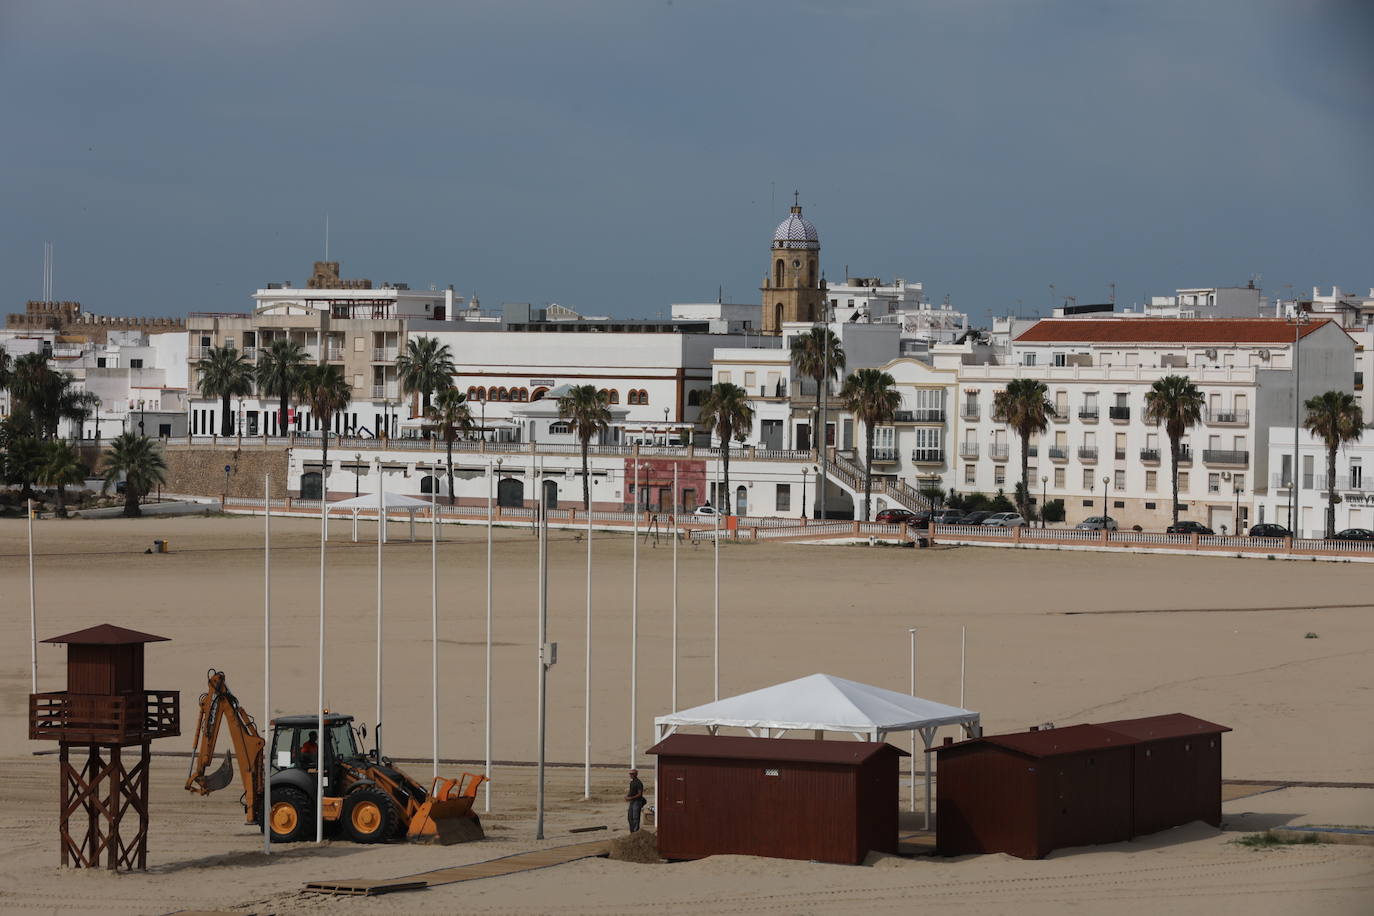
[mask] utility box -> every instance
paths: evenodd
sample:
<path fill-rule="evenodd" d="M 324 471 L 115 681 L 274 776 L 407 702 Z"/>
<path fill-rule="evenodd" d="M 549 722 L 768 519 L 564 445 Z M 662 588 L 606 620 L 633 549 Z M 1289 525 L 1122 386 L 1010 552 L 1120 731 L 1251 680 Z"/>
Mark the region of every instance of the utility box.
<path fill-rule="evenodd" d="M 896 853 L 898 840 L 899 760 L 907 753 L 886 743 L 672 734 L 647 752 L 658 757 L 656 826 L 660 856 L 670 859 L 693 859 L 720 854 L 739 854 L 859 865 L 871 851 Z"/>

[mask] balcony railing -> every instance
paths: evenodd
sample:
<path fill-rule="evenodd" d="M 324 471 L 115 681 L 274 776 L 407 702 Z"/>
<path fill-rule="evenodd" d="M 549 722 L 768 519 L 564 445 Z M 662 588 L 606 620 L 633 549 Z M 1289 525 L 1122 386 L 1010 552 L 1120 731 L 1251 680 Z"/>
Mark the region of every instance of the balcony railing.
<path fill-rule="evenodd" d="M 1078 457 L 1081 461 L 1088 462 L 1096 462 L 1098 457 L 1098 449 L 1094 447 L 1080 447 L 1078 450 Z"/>
<path fill-rule="evenodd" d="M 1131 412 L 1130 407 L 1124 406 L 1113 406 L 1109 408 L 1109 416 L 1112 421 L 1124 422 L 1130 420 Z"/>
<path fill-rule="evenodd" d="M 1213 410 L 1209 408 L 1204 413 L 1205 422 L 1211 425 L 1248 425 L 1250 414 L 1249 410 Z"/>
<path fill-rule="evenodd" d="M 933 464 L 943 463 L 944 459 L 943 454 L 943 450 L 939 448 L 919 448 L 913 450 L 911 459 L 913 463 Z"/>
<path fill-rule="evenodd" d="M 1178 462 L 1181 465 L 1191 465 L 1193 461 L 1193 455 L 1190 449 L 1186 448 L 1181 448 L 1179 453 Z"/>
<path fill-rule="evenodd" d="M 1047 450 L 1049 459 L 1056 461 L 1066 461 L 1068 458 L 1068 449 L 1059 447 L 1049 447 Z"/>
<path fill-rule="evenodd" d="M 1070 412 L 1067 407 L 1056 407 L 1050 414 L 1049 418 L 1052 422 L 1065 423 L 1070 419 Z"/>
<path fill-rule="evenodd" d="M 1099 408 L 1085 408 L 1078 410 L 1078 419 L 1089 422 L 1096 422 L 1099 418 Z"/>
<path fill-rule="evenodd" d="M 978 458 L 980 453 L 980 447 L 978 443 L 974 442 L 965 442 L 960 445 L 959 454 L 961 458 Z"/>
<path fill-rule="evenodd" d="M 1116 461 L 1125 460 L 1127 452 L 1127 450 L 1123 448 L 1118 448 L 1114 450 L 1114 457 Z"/>
<path fill-rule="evenodd" d="M 146 740 L 179 735 L 179 691 L 145 691 L 111 696 L 74 694 L 63 692 L 30 694 L 29 740 L 55 739 L 75 743 L 121 744 L 141 743 Z"/>
<path fill-rule="evenodd" d="M 395 399 L 397 396 L 397 387 L 389 385 L 374 385 L 371 388 L 371 396 L 373 400 L 390 399 Z"/>
<path fill-rule="evenodd" d="M 965 420 L 978 420 L 980 417 L 980 410 L 977 404 L 970 405 L 966 404 L 961 410 L 961 418 Z"/>
<path fill-rule="evenodd" d="M 896 449 L 891 447 L 874 447 L 872 451 L 872 457 L 874 461 L 892 462 L 897 460 L 898 454 Z"/>
<path fill-rule="evenodd" d="M 1203 462 L 1210 464 L 1239 465 L 1248 465 L 1249 459 L 1249 451 L 1204 449 L 1203 454 Z"/>
<path fill-rule="evenodd" d="M 1147 463 L 1159 463 L 1161 458 L 1159 449 L 1142 448 L 1139 453 L 1141 461 Z"/>
<path fill-rule="evenodd" d="M 912 411 L 913 419 L 917 422 L 943 422 L 945 418 L 945 412 L 943 408 L 919 408 Z"/>
<path fill-rule="evenodd" d="M 397 357 L 397 349 L 393 347 L 385 347 L 381 348 L 372 348 L 372 362 L 386 362 L 395 361 Z"/>
<path fill-rule="evenodd" d="M 330 346 L 327 350 L 327 361 L 344 361 L 344 348 L 340 346 Z"/>
<path fill-rule="evenodd" d="M 1009 455 L 1009 449 L 1007 445 L 999 444 L 994 444 L 989 446 L 989 457 L 995 461 L 1006 461 Z"/>

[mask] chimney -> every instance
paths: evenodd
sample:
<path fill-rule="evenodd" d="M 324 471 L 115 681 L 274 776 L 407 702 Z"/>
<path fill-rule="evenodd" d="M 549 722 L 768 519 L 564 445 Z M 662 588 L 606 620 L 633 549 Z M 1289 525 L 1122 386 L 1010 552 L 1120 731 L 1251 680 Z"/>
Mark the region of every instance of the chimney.
<path fill-rule="evenodd" d="M 945 736 L 943 740 L 943 746 L 951 746 L 954 742 L 952 736 Z"/>

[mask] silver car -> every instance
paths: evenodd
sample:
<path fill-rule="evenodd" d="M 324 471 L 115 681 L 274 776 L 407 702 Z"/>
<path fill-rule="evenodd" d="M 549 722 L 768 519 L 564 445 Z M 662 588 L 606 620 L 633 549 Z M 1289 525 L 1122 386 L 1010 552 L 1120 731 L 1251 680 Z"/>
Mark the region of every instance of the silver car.
<path fill-rule="evenodd" d="M 985 526 L 1008 528 L 1024 526 L 1026 523 L 1025 519 L 1016 512 L 1003 512 L 989 516 L 980 523 Z"/>
<path fill-rule="evenodd" d="M 1075 526 L 1078 530 L 1106 530 L 1113 531 L 1118 530 L 1118 525 L 1115 519 L 1108 516 L 1095 516 L 1087 518 Z"/>

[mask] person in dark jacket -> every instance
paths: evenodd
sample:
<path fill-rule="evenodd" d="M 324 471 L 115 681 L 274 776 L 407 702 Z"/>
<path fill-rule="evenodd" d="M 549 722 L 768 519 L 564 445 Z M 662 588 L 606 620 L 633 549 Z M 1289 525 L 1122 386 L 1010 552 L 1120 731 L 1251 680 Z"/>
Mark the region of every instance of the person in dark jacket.
<path fill-rule="evenodd" d="M 628 804 L 627 818 L 630 832 L 637 832 L 640 828 L 641 811 L 647 803 L 644 795 L 644 786 L 638 777 L 638 769 L 631 769 L 628 774 L 630 778 L 629 788 L 625 797 Z"/>

